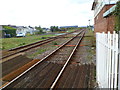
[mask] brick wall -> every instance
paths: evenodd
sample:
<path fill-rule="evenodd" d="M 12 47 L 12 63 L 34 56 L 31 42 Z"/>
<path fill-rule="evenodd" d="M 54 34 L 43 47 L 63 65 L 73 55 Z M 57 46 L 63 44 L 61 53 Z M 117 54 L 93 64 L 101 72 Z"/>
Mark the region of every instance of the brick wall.
<path fill-rule="evenodd" d="M 114 17 L 115 16 L 111 15 L 105 18 L 103 17 L 103 13 L 107 11 L 107 10 L 113 6 L 114 5 L 105 5 L 98 15 L 96 16 L 94 20 L 95 24 L 94 25 L 95 29 L 95 33 L 98 32 L 103 32 L 107 33 L 109 31 L 112 33 L 114 29 Z"/>

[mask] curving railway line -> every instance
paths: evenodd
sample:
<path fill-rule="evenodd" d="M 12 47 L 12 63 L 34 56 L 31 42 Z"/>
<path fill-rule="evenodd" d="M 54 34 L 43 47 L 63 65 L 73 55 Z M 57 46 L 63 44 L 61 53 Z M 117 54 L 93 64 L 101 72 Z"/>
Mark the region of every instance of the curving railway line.
<path fill-rule="evenodd" d="M 77 61 L 76 64 L 73 64 L 73 62 L 75 62 L 77 54 L 79 49 L 79 45 L 83 38 L 85 33 L 85 31 L 80 31 L 76 36 L 69 40 L 58 48 L 45 57 L 41 60 L 40 60 L 28 69 L 21 73 L 21 74 L 14 78 L 9 78 L 5 79 L 4 83 L 1 88 L 3 89 L 6 88 L 51 88 L 49 89 L 58 88 L 89 88 L 90 83 L 88 79 L 89 79 L 90 73 L 89 73 L 91 68 L 94 68 L 88 64 L 82 65 L 80 65 Z M 74 45 L 70 47 L 68 47 L 66 46 L 69 45 Z M 84 83 L 81 81 L 82 79 L 84 82 Z"/>

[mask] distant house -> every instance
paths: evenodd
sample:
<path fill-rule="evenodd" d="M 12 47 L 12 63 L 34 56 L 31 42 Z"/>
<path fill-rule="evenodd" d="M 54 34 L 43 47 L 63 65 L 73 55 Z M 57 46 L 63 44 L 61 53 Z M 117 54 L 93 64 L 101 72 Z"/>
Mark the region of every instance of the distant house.
<path fill-rule="evenodd" d="M 48 28 L 42 28 L 44 33 L 45 31 L 46 33 L 50 32 L 50 29 Z"/>
<path fill-rule="evenodd" d="M 16 32 L 16 36 L 25 36 L 27 31 L 29 30 L 27 29 L 22 26 L 18 26 Z"/>
<path fill-rule="evenodd" d="M 38 31 L 33 27 L 28 26 L 28 27 L 21 26 L 17 26 L 17 28 L 16 32 L 17 36 L 21 35 L 19 36 L 23 35 L 23 36 L 27 34 L 28 33 L 33 34 Z"/>
<path fill-rule="evenodd" d="M 34 28 L 36 27 L 27 26 L 29 27 L 25 27 L 29 30 L 27 32 L 31 34 L 33 34 L 38 31 Z"/>
<path fill-rule="evenodd" d="M 35 34 L 35 32 L 38 32 L 38 30 L 35 29 L 35 27 L 31 27 L 32 26 L 0 25 L 0 30 L 3 36 L 6 36 L 7 34 L 10 34 L 11 35 L 11 33 L 9 33 L 9 30 L 15 30 L 14 34 L 16 34 L 14 36 L 26 36 L 27 33 L 30 33 L 30 34 Z M 8 30 L 7 34 L 5 32 Z M 3 27 L 5 27 L 4 29 Z M 3 30 L 3 33 L 2 30 Z M 6 30 L 4 31 L 4 30 Z M 12 35 L 13 36 L 13 35 Z"/>

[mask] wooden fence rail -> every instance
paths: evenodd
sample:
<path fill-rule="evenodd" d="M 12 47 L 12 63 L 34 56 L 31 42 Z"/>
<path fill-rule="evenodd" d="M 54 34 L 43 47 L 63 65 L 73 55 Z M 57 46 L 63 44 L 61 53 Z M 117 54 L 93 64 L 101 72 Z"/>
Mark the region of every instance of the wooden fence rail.
<path fill-rule="evenodd" d="M 118 34 L 115 33 L 115 32 L 112 34 L 111 35 L 109 31 L 108 34 L 102 33 L 96 33 L 96 75 L 98 84 L 100 88 L 117 88 L 118 90 L 118 84 L 120 84 L 119 78 L 120 76 L 119 72 L 120 68 L 118 53 Z"/>

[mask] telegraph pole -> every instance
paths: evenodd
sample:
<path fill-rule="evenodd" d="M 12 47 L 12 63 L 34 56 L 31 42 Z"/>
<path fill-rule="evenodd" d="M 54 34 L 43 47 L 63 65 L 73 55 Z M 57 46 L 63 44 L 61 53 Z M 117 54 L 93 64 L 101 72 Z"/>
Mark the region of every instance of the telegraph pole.
<path fill-rule="evenodd" d="M 89 29 L 91 29 L 90 26 L 90 22 L 91 20 L 90 19 L 88 20 L 89 24 Z"/>

